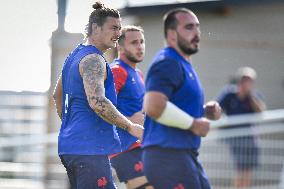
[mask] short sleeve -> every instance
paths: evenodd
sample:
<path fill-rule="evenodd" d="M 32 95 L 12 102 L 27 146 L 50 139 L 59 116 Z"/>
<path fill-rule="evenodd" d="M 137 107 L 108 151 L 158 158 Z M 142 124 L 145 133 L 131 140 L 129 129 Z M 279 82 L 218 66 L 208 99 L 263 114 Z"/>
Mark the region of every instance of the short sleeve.
<path fill-rule="evenodd" d="M 169 98 L 170 98 L 174 91 L 178 89 L 182 83 L 184 78 L 184 73 L 181 64 L 171 59 L 167 59 L 155 63 L 151 66 L 146 77 L 146 91 L 156 91 L 160 92 L 164 94 Z"/>
<path fill-rule="evenodd" d="M 112 70 L 112 74 L 113 72 L 115 87 L 117 95 L 118 94 L 125 84 L 127 79 L 127 77 L 128 75 L 126 70 L 122 67 L 118 65 L 116 65 L 111 68 Z"/>

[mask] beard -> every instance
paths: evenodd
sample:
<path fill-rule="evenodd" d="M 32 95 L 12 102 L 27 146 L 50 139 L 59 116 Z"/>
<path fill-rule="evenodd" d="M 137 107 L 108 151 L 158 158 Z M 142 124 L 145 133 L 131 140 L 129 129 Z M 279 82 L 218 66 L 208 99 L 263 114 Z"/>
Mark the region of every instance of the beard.
<path fill-rule="evenodd" d="M 129 52 L 130 51 L 125 50 L 125 55 L 128 60 L 134 63 L 138 63 L 142 61 L 142 60 L 137 59 L 134 55 Z"/>
<path fill-rule="evenodd" d="M 179 48 L 180 48 L 182 52 L 188 55 L 191 55 L 197 53 L 199 49 L 198 48 L 194 48 L 188 47 L 188 42 L 186 42 L 186 39 L 182 37 L 178 34 L 177 37 L 177 44 Z M 195 41 L 200 40 L 196 37 L 193 39 L 192 39 L 190 43 L 194 42 Z"/>

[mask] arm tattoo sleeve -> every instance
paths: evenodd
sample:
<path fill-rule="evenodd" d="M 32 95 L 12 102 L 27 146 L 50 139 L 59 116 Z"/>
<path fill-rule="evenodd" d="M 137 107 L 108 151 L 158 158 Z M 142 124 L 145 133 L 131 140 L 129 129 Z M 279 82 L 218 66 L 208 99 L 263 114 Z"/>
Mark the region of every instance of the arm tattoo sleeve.
<path fill-rule="evenodd" d="M 80 63 L 79 69 L 83 80 L 85 92 L 90 106 L 101 118 L 108 122 L 126 130 L 130 127 L 131 123 L 128 119 L 119 112 L 111 102 L 110 100 L 105 97 L 104 78 L 106 71 L 106 63 L 100 55 L 96 54 L 92 54 L 83 58 Z"/>

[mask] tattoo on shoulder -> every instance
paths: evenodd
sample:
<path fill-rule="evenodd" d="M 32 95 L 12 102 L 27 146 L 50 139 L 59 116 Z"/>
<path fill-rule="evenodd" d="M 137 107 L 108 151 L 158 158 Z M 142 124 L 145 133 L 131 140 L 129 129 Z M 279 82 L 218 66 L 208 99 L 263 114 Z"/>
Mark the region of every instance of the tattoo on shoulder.
<path fill-rule="evenodd" d="M 101 56 L 96 54 L 92 54 L 85 57 L 81 60 L 79 68 L 80 69 L 80 73 L 83 79 L 84 85 L 85 90 L 88 101 L 91 107 L 100 117 L 109 122 L 127 130 L 128 129 L 127 122 L 119 115 L 121 115 L 116 109 L 113 105 L 110 100 L 105 97 L 104 76 L 106 72 L 106 62 Z"/>
<path fill-rule="evenodd" d="M 80 64 L 80 72 L 82 76 L 84 82 L 84 86 L 86 90 L 90 92 L 89 94 L 94 94 L 95 96 L 100 95 L 104 92 L 104 88 L 103 84 L 104 80 L 104 75 L 106 71 L 106 63 L 102 57 L 100 55 L 96 54 L 92 54 L 83 58 Z"/>
<path fill-rule="evenodd" d="M 96 54 L 92 54 L 85 57 L 81 60 L 80 66 L 81 70 L 80 70 L 83 77 L 85 77 L 84 76 L 88 78 L 92 77 L 103 77 L 106 69 L 106 63 L 102 57 L 100 55 Z M 92 79 L 94 78 L 90 78 Z M 97 75 L 94 75 L 95 74 Z"/>

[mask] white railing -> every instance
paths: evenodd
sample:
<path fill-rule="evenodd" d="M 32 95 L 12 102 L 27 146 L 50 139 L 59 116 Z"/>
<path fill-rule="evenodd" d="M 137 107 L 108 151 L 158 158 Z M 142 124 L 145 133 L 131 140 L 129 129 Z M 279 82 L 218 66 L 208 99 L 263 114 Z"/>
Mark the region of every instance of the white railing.
<path fill-rule="evenodd" d="M 210 134 L 203 140 L 202 147 L 200 151 L 200 160 L 201 160 L 214 188 L 223 189 L 234 189 L 233 183 L 238 174 L 236 163 L 236 159 L 241 159 L 241 161 L 249 161 L 249 159 L 253 157 L 258 159 L 258 166 L 252 169 L 251 185 L 246 188 L 255 189 L 283 189 L 284 187 L 281 183 L 284 178 L 281 177 L 284 171 L 283 167 L 284 161 L 284 110 L 272 110 L 263 112 L 263 113 L 224 117 L 221 120 L 212 122 Z M 255 143 L 254 147 L 250 147 L 252 138 Z M 238 127 L 238 125 L 245 125 L 249 124 L 252 126 L 242 127 Z M 232 148 L 237 149 L 238 152 L 232 152 Z M 257 153 L 254 153 L 255 149 L 257 149 Z M 245 142 L 249 139 L 248 143 Z"/>
<path fill-rule="evenodd" d="M 279 189 L 281 180 L 282 168 L 284 160 L 284 109 L 282 110 L 272 110 L 257 114 L 244 115 L 240 116 L 223 117 L 220 121 L 215 121 L 211 123 L 211 130 L 207 137 L 203 139 L 202 146 L 200 152 L 200 160 L 201 160 L 214 188 L 221 189 L 226 188 L 228 189 L 233 188 L 231 183 L 236 174 L 232 156 L 229 147 L 223 140 L 234 138 L 253 135 L 257 138 L 260 151 L 259 158 L 259 166 L 253 172 L 253 180 L 251 188 L 256 188 Z M 67 188 L 68 186 L 65 171 L 57 156 L 57 137 L 58 133 L 52 133 L 48 134 L 44 134 L 20 135 L 0 136 L 0 188 L 22 188 Z M 252 128 L 231 128 L 229 127 L 247 123 L 256 125 Z M 6 159 L 11 159 L 11 161 L 1 160 L 1 154 L 6 154 Z M 48 163 L 48 159 L 54 160 Z M 0 130 L 3 129 L 0 123 Z"/>

